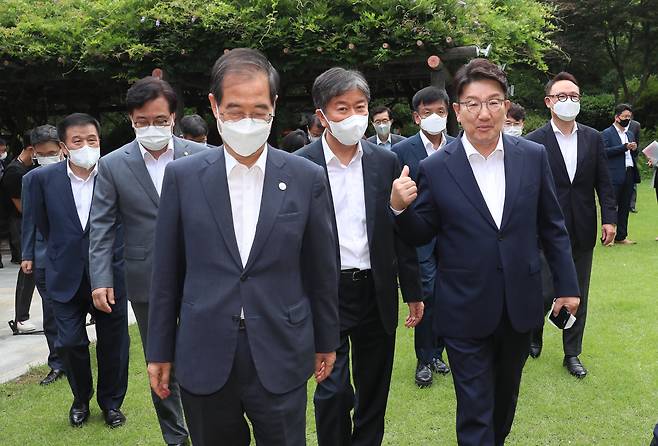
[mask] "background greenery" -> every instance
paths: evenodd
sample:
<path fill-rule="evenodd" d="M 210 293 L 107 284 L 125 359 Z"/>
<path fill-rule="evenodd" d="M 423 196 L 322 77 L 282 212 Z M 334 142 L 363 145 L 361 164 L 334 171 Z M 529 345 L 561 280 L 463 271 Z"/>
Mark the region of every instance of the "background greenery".
<path fill-rule="evenodd" d="M 639 243 L 633 246 L 596 247 L 590 293 L 589 311 L 582 360 L 590 372 L 583 381 L 571 377 L 562 366 L 562 347 L 558 330 L 546 326 L 543 354 L 538 360 L 529 359 L 524 372 L 516 419 L 507 445 L 646 446 L 650 442 L 652 428 L 658 421 L 658 362 L 656 358 L 658 309 L 655 290 L 655 266 L 658 262 L 658 210 L 653 189 L 643 182 L 638 191 L 638 214 L 631 214 L 628 235 Z M 15 382 L 0 385 L 0 437 L 5 446 L 37 445 L 70 446 L 161 445 L 159 430 L 148 392 L 147 376 L 136 326 L 130 331 L 132 336 L 129 391 L 123 407 L 128 420 L 125 427 L 112 431 L 104 426 L 99 408 L 93 403 L 91 421 L 83 429 L 73 429 L 67 425 L 67 415 L 72 396 L 65 380 L 45 388 L 36 384 L 46 371 L 42 366 Z M 428 389 L 418 389 L 413 382 L 415 362 L 412 331 L 402 328 L 405 306 L 401 304 L 394 369 L 386 419 L 385 445 L 455 445 L 455 401 L 451 375 L 435 377 L 434 385 Z M 313 383 L 310 383 L 307 416 L 307 436 L 309 445 L 316 445 L 312 401 Z"/>

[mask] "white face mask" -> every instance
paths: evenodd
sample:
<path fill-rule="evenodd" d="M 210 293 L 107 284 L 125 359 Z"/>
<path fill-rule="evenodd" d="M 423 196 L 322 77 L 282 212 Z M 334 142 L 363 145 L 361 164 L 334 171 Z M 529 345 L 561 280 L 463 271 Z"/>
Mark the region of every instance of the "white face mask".
<path fill-rule="evenodd" d="M 445 130 L 447 122 L 447 117 L 442 117 L 436 114 L 437 113 L 433 113 L 429 116 L 421 119 L 420 126 L 422 130 L 431 135 L 437 135 Z"/>
<path fill-rule="evenodd" d="M 5 153 L 0 154 L 0 160 L 5 160 L 7 157 L 7 152 L 3 152 Z"/>
<path fill-rule="evenodd" d="M 100 148 L 96 147 L 85 146 L 81 148 L 73 150 L 69 149 L 69 159 L 71 163 L 84 169 L 89 169 L 93 167 L 98 161 L 100 157 Z"/>
<path fill-rule="evenodd" d="M 553 106 L 553 110 L 559 119 L 566 121 L 571 121 L 575 120 L 580 110 L 580 102 L 574 102 L 569 99 L 563 102 L 557 101 Z"/>
<path fill-rule="evenodd" d="M 217 118 L 217 125 L 218 131 L 222 138 L 223 142 L 239 155 L 243 157 L 247 157 L 252 155 L 258 151 L 266 143 L 270 133 L 273 119 L 269 123 L 263 120 L 248 118 L 244 118 L 234 122 L 228 121 L 224 122 Z M 219 110 L 217 112 L 219 116 Z"/>
<path fill-rule="evenodd" d="M 512 136 L 520 137 L 522 135 L 523 127 L 524 126 L 518 125 L 513 125 L 509 126 L 504 126 L 503 129 L 503 133 Z"/>
<path fill-rule="evenodd" d="M 368 115 L 361 115 L 355 114 L 339 122 L 330 121 L 322 111 L 323 115 L 329 124 L 331 133 L 342 145 L 351 146 L 357 144 L 363 136 L 368 126 Z"/>
<path fill-rule="evenodd" d="M 39 165 L 40 166 L 44 166 L 57 163 L 61 161 L 61 155 L 49 156 L 44 156 L 36 155 L 35 158 Z"/>
<path fill-rule="evenodd" d="M 137 141 L 147 150 L 156 151 L 161 150 L 167 146 L 172 137 L 172 126 L 162 127 L 158 127 L 151 125 L 141 128 L 135 128 L 133 123 Z"/>
<path fill-rule="evenodd" d="M 387 140 L 390 134 L 391 124 L 389 123 L 387 124 L 382 124 L 374 125 L 375 129 L 376 132 L 381 141 Z"/>

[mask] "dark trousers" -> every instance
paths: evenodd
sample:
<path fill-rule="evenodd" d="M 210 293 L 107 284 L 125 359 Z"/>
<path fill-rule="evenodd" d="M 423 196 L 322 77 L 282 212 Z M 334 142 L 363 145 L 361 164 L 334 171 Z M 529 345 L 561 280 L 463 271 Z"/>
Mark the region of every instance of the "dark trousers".
<path fill-rule="evenodd" d="M 121 407 L 127 390 L 128 376 L 129 338 L 127 320 L 127 299 L 123 296 L 117 296 L 115 304 L 111 306 L 112 310 L 110 314 L 91 309 L 96 320 L 98 377 L 97 390 L 97 400 L 101 410 L 117 409 Z M 92 374 L 90 361 L 89 344 L 85 323 L 86 314 L 90 311 L 91 291 L 88 278 L 84 274 L 78 291 L 70 301 L 64 303 L 53 300 L 53 308 L 58 330 L 57 346 L 58 352 L 63 362 L 67 377 L 76 402 L 87 402 L 91 399 L 93 392 Z"/>
<path fill-rule="evenodd" d="M 57 352 L 56 344 L 57 338 L 57 326 L 53 311 L 53 302 L 48 296 L 45 281 L 45 269 L 41 268 L 36 268 L 33 273 L 35 284 L 41 298 L 43 315 L 43 327 L 49 350 L 48 363 L 49 367 L 54 370 L 64 370 L 63 364 Z"/>
<path fill-rule="evenodd" d="M 586 251 L 573 250 L 572 255 L 576 270 L 579 287 L 581 293 L 580 304 L 575 316 L 577 320 L 569 330 L 563 330 L 563 348 L 565 356 L 579 356 L 582 352 L 582 344 L 587 316 L 588 298 L 589 289 L 593 256 L 593 250 L 584 250 Z M 541 257 L 542 264 L 542 268 L 541 272 L 544 304 L 544 314 L 548 314 L 556 297 L 554 290 L 553 277 L 548 264 L 543 254 Z M 542 326 L 533 332 L 532 341 L 538 345 L 542 345 L 543 329 L 543 323 Z"/>
<path fill-rule="evenodd" d="M 29 312 L 35 287 L 35 280 L 33 274 L 25 274 L 19 267 L 15 292 L 15 322 L 27 321 L 30 317 Z M 16 216 L 10 216 L 10 231 L 17 239 L 18 246 L 17 247 L 19 254 L 21 250 L 20 239 L 21 241 L 21 218 Z M 19 262 L 22 255 L 18 255 Z M 14 259 L 12 252 L 12 261 Z"/>
<path fill-rule="evenodd" d="M 618 207 L 618 212 L 617 231 L 615 239 L 616 241 L 620 241 L 626 239 L 628 234 L 628 220 L 630 209 L 631 198 L 634 185 L 634 172 L 632 168 L 626 168 L 625 181 L 621 184 L 613 184 L 616 196 Z"/>
<path fill-rule="evenodd" d="M 339 288 L 340 334 L 340 345 L 336 352 L 337 357 L 331 375 L 316 387 L 314 398 L 316 426 L 319 446 L 378 445 L 382 442 L 384 431 L 384 421 L 392 371 L 395 342 L 395 334 L 389 334 L 383 328 L 376 303 L 372 278 L 354 282 L 351 277 L 342 276 Z M 354 386 L 350 383 L 350 343 L 352 356 L 352 374 Z M 349 414 L 354 409 L 353 423 Z"/>
<path fill-rule="evenodd" d="M 185 424 L 179 386 L 172 368 L 169 384 L 170 396 L 163 400 L 158 397 L 152 390 L 151 395 L 161 431 L 166 444 L 171 444 L 184 443 L 188 436 L 188 434 Z M 148 337 L 148 319 L 149 303 L 137 303 L 131 302 L 132 307 L 137 323 L 143 348 L 146 350 L 146 341 Z"/>
<path fill-rule="evenodd" d="M 240 331 L 233 366 L 229 377 L 222 389 L 210 395 L 195 395 L 181 388 L 182 401 L 190 433 L 194 446 L 212 446 L 221 445 L 242 446 L 250 444 L 250 431 L 245 415 L 249 418 L 254 429 L 254 436 L 257 444 L 265 446 L 301 446 L 306 444 L 305 434 L 306 422 L 306 385 L 285 394 L 272 394 L 264 388 L 258 377 L 248 343 L 248 328 Z"/>
<path fill-rule="evenodd" d="M 11 254 L 11 261 L 14 262 L 14 261 L 19 262 L 22 260 L 21 247 L 21 229 L 22 217 L 15 215 L 9 215 L 9 242 Z M 10 206 L 14 206 L 11 203 Z"/>
<path fill-rule="evenodd" d="M 498 326 L 492 335 L 484 338 L 444 338 L 452 372 L 457 402 L 457 420 L 456 425 L 458 444 L 462 446 L 476 446 L 503 445 L 511 429 L 517 403 L 522 371 L 528 355 L 530 334 L 516 332 L 512 327 L 505 310 Z"/>
<path fill-rule="evenodd" d="M 441 359 L 444 347 L 443 339 L 435 334 L 433 323 L 435 306 L 434 305 L 435 298 L 434 287 L 437 270 L 436 259 L 434 254 L 435 240 L 428 244 L 417 248 L 421 277 L 424 307 L 424 315 L 421 321 L 414 329 L 414 343 L 416 356 L 419 361 L 425 364 L 430 364 L 433 359 Z"/>

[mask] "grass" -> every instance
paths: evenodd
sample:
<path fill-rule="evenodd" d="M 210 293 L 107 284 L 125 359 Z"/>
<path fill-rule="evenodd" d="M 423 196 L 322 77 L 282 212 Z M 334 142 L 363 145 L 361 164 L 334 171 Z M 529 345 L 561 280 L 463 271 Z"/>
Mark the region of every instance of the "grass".
<path fill-rule="evenodd" d="M 561 340 L 557 330 L 546 326 L 543 356 L 537 360 L 529 359 L 525 369 L 515 422 L 507 445 L 647 445 L 658 416 L 658 290 L 656 284 L 658 257 L 658 208 L 653 190 L 644 182 L 639 187 L 638 214 L 631 215 L 629 235 L 639 243 L 634 246 L 596 247 L 591 285 L 589 314 L 582 358 L 590 373 L 583 381 L 571 378 L 562 366 Z M 138 333 L 134 326 L 130 329 L 132 339 L 129 389 L 123 408 L 128 420 L 126 426 L 112 431 L 103 424 L 100 411 L 94 402 L 90 423 L 81 429 L 70 428 L 66 421 L 72 396 L 65 380 L 45 388 L 36 384 L 46 371 L 44 367 L 37 368 L 13 382 L 0 385 L 0 441 L 6 445 L 162 445 L 159 429 L 147 389 L 147 379 Z M 412 331 L 399 328 L 397 338 L 395 365 L 387 412 L 384 445 L 455 445 L 455 399 L 450 376 L 437 378 L 430 389 L 418 389 L 413 382 L 414 359 Z M 312 403 L 313 384 L 309 384 L 308 426 L 307 435 L 309 444 L 316 445 Z M 401 319 L 405 309 L 401 307 Z"/>

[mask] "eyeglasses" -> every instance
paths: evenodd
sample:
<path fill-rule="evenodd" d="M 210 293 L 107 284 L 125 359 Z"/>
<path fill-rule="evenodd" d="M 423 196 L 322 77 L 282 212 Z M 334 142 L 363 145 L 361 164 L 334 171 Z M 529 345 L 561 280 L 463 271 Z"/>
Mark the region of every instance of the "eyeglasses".
<path fill-rule="evenodd" d="M 232 122 L 239 121 L 243 119 L 248 118 L 254 121 L 263 121 L 269 124 L 274 118 L 274 114 L 272 113 L 257 112 L 250 115 L 243 112 L 230 111 L 223 113 L 218 113 L 221 120 L 225 122 Z"/>
<path fill-rule="evenodd" d="M 388 119 L 380 119 L 382 120 L 377 120 L 373 121 L 375 125 L 385 125 L 390 124 L 391 121 Z"/>
<path fill-rule="evenodd" d="M 145 119 L 139 119 L 133 122 L 134 128 L 143 128 L 148 127 L 152 125 L 156 127 L 161 127 L 163 128 L 171 126 L 171 120 L 168 118 L 158 118 L 152 122 L 152 123 Z"/>
<path fill-rule="evenodd" d="M 551 95 L 547 95 L 547 97 L 556 98 L 560 102 L 566 102 L 568 98 L 569 99 L 573 102 L 579 102 L 582 95 L 578 94 L 569 94 L 559 93 L 561 94 Z"/>
<path fill-rule="evenodd" d="M 503 99 L 490 99 L 486 101 L 477 101 L 473 100 L 463 101 L 457 102 L 461 105 L 465 106 L 468 111 L 473 114 L 479 114 L 482 108 L 483 104 L 486 104 L 487 108 L 490 112 L 495 112 L 500 111 L 504 104 L 505 100 Z"/>

